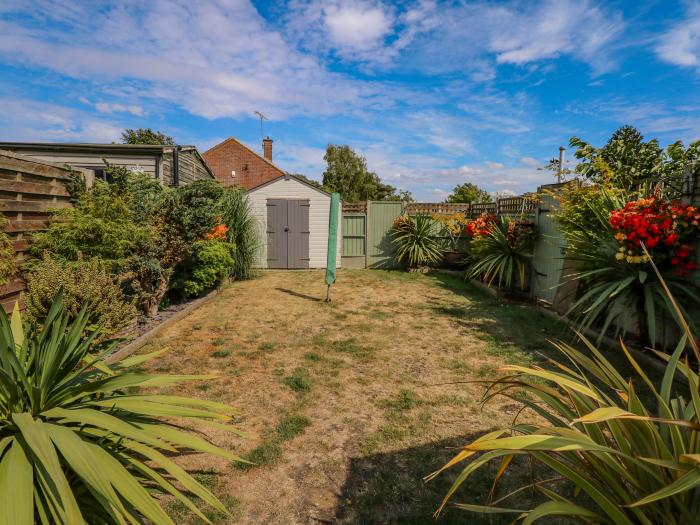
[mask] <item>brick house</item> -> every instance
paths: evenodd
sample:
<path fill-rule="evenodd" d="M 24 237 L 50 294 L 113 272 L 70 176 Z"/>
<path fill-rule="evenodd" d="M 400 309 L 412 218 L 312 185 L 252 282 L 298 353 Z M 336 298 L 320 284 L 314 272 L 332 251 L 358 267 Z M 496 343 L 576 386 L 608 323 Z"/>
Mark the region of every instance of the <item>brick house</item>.
<path fill-rule="evenodd" d="M 219 182 L 225 185 L 240 185 L 247 190 L 261 185 L 285 175 L 284 171 L 272 163 L 272 140 L 268 137 L 263 140 L 263 157 L 235 138 L 231 137 L 214 146 L 203 154 L 205 160 Z"/>

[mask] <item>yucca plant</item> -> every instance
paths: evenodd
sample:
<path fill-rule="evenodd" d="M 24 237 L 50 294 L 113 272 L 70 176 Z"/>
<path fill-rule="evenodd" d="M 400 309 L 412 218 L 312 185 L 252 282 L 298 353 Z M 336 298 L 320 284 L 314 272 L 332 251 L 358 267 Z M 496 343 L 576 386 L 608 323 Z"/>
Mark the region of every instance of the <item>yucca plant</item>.
<path fill-rule="evenodd" d="M 443 251 L 439 241 L 436 237 L 435 224 L 431 217 L 422 214 L 418 214 L 413 217 L 405 214 L 396 220 L 392 229 L 393 243 L 395 247 L 394 259 L 399 263 L 414 268 L 430 264 L 436 264 L 442 260 Z"/>
<path fill-rule="evenodd" d="M 534 231 L 530 225 L 522 224 L 507 218 L 503 218 L 491 223 L 487 233 L 477 236 L 472 240 L 470 253 L 471 263 L 468 267 L 466 273 L 466 278 L 484 278 L 489 287 L 495 282 L 498 287 L 512 292 L 517 281 L 520 290 L 524 290 L 526 285 L 526 278 L 532 262 L 532 248 L 534 240 Z"/>
<path fill-rule="evenodd" d="M 612 327 L 616 336 L 625 334 L 629 328 L 635 328 L 631 321 L 636 319 L 636 327 L 643 345 L 653 345 L 657 342 L 660 324 L 669 320 L 680 323 L 663 286 L 669 287 L 684 317 L 689 320 L 692 329 L 696 330 L 691 311 L 700 307 L 700 292 L 695 284 L 685 276 L 677 275 L 669 264 L 662 265 L 659 272 L 652 271 L 649 264 L 630 264 L 625 258 L 619 257 L 619 246 L 609 220 L 611 211 L 624 208 L 625 198 L 611 191 L 601 187 L 596 194 L 596 198 L 585 201 L 578 206 L 587 212 L 579 219 L 569 217 L 563 226 L 567 240 L 567 257 L 576 262 L 578 270 L 569 275 L 567 280 L 579 281 L 581 291 L 566 314 L 575 318 L 582 329 L 596 326 L 599 333 L 599 341 Z"/>
<path fill-rule="evenodd" d="M 88 319 L 85 306 L 71 323 L 62 306 L 62 293 L 58 293 L 39 330 L 23 324 L 17 309 L 10 320 L 0 309 L 0 525 L 145 524 L 173 524 L 158 502 L 157 494 L 170 494 L 203 520 L 209 521 L 195 503 L 195 497 L 222 512 L 228 512 L 217 498 L 174 461 L 173 456 L 184 451 L 204 452 L 235 460 L 239 458 L 186 429 L 185 424 L 194 423 L 198 429 L 208 427 L 230 431 L 231 408 L 219 403 L 177 396 L 133 393 L 138 388 L 177 384 L 186 380 L 203 379 L 207 376 L 158 376 L 142 373 L 132 368 L 163 352 L 131 357 L 111 366 L 105 364 L 93 343 L 98 332 L 85 336 Z"/>
<path fill-rule="evenodd" d="M 548 368 L 510 365 L 502 368 L 506 375 L 492 384 L 485 395 L 485 401 L 501 394 L 519 403 L 539 418 L 535 423 L 514 423 L 511 427 L 490 432 L 468 444 L 440 470 L 429 477 L 469 460 L 446 495 L 439 512 L 473 473 L 492 461 L 500 463 L 494 482 L 494 488 L 516 456 L 526 456 L 542 468 L 540 476 L 496 499 L 490 496 L 483 504 L 456 504 L 466 511 L 510 514 L 527 524 L 546 517 L 566 516 L 585 523 L 628 525 L 700 523 L 700 378 L 698 371 L 700 352 L 697 342 L 668 288 L 659 276 L 665 291 L 681 322 L 684 333 L 672 355 L 656 352 L 667 364 L 660 385 L 654 383 L 622 342 L 621 348 L 634 371 L 634 378 L 624 377 L 592 343 L 580 336 L 589 352 L 583 352 L 565 343 L 554 343 L 565 359 L 551 362 Z M 545 500 L 532 509 L 512 508 L 507 501 L 524 490 L 532 490 Z M 682 358 L 688 346 L 692 349 L 691 358 Z M 676 380 L 677 374 L 683 375 L 688 384 Z M 568 484 L 574 491 L 560 490 Z M 653 402 L 643 401 L 649 395 Z M 642 385 L 644 396 L 637 386 Z"/>

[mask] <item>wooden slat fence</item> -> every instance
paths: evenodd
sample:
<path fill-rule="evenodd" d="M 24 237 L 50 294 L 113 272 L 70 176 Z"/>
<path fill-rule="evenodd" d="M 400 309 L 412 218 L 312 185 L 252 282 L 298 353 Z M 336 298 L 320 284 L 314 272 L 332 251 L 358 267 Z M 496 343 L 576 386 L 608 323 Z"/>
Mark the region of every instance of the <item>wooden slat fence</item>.
<path fill-rule="evenodd" d="M 468 213 L 471 205 L 467 203 L 420 203 L 412 202 L 406 204 L 405 211 L 410 214 L 429 214 L 440 213 L 449 214 L 461 212 Z"/>
<path fill-rule="evenodd" d="M 72 169 L 5 151 L 0 151 L 0 211 L 10 222 L 6 230 L 12 239 L 15 253 L 21 263 L 28 248 L 32 233 L 46 229 L 48 223 L 50 210 L 70 207 L 69 196 L 64 184 L 71 176 Z M 25 282 L 18 277 L 0 288 L 0 303 L 7 313 L 12 310 L 15 302 L 21 300 L 21 294 L 25 289 Z"/>

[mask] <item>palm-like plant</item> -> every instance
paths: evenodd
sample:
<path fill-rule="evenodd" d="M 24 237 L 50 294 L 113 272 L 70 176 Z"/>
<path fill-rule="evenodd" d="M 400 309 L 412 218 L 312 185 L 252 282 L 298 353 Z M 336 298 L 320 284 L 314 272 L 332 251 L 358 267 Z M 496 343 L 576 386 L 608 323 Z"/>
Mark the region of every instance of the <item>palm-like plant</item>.
<path fill-rule="evenodd" d="M 510 365 L 501 368 L 507 375 L 491 384 L 485 396 L 486 400 L 502 394 L 530 409 L 545 422 L 532 424 L 515 424 L 509 428 L 491 432 L 468 444 L 432 478 L 442 471 L 471 459 L 459 475 L 444 500 L 440 510 L 472 474 L 491 461 L 500 461 L 493 487 L 508 469 L 514 457 L 524 455 L 544 468 L 544 475 L 498 499 L 489 498 L 486 504 L 457 504 L 464 510 L 488 513 L 508 513 L 528 524 L 545 517 L 566 516 L 585 523 L 633 525 L 700 523 L 700 379 L 697 368 L 700 358 L 698 344 L 669 290 L 659 279 L 685 331 L 672 355 L 656 352 L 667 364 L 660 386 L 654 384 L 622 342 L 621 347 L 636 373 L 635 380 L 644 387 L 653 400 L 653 407 L 644 402 L 632 379 L 623 377 L 597 348 L 581 336 L 590 353 L 585 353 L 563 343 L 554 344 L 564 357 L 563 362 L 551 361 L 551 369 Z M 508 507 L 508 499 L 526 488 L 537 492 L 546 500 L 531 510 Z M 688 345 L 693 349 L 694 365 L 680 359 Z M 573 497 L 568 497 L 560 490 L 562 483 L 574 486 Z M 686 378 L 688 385 L 674 381 L 677 372 Z"/>
<path fill-rule="evenodd" d="M 392 241 L 395 247 L 394 257 L 397 262 L 413 268 L 428 264 L 435 264 L 441 261 L 443 256 L 443 250 L 436 236 L 434 221 L 429 216 L 418 214 L 413 217 L 404 215 L 397 219 L 392 230 Z"/>
<path fill-rule="evenodd" d="M 601 187 L 597 200 L 588 202 L 587 212 L 579 221 L 572 219 L 565 226 L 567 242 L 567 257 L 577 263 L 578 270 L 568 276 L 568 280 L 579 280 L 581 292 L 566 314 L 576 316 L 580 327 L 585 329 L 598 324 L 600 340 L 612 326 L 616 335 L 623 335 L 636 317 L 637 330 L 643 344 L 654 346 L 659 330 L 657 325 L 668 320 L 679 321 L 661 282 L 661 276 L 675 298 L 680 310 L 690 322 L 691 328 L 696 329 L 690 309 L 700 306 L 700 294 L 696 285 L 686 277 L 677 276 L 669 266 L 663 267 L 659 273 L 653 271 L 646 265 L 630 264 L 624 259 L 616 259 L 619 244 L 614 241 L 615 233 L 609 222 L 610 212 L 625 206 L 624 198 Z"/>
<path fill-rule="evenodd" d="M 205 376 L 156 376 L 129 370 L 163 351 L 130 358 L 110 367 L 94 354 L 96 332 L 84 337 L 88 318 L 85 307 L 71 324 L 62 308 L 62 296 L 59 292 L 39 330 L 23 324 L 17 310 L 11 320 L 0 310 L 0 523 L 10 525 L 143 524 L 145 519 L 154 524 L 173 524 L 153 495 L 169 493 L 207 523 L 207 519 L 192 500 L 196 497 L 223 512 L 227 511 L 216 497 L 173 461 L 172 456 L 184 450 L 205 452 L 236 460 L 240 458 L 183 429 L 187 423 L 235 431 L 229 424 L 231 408 L 223 404 L 177 396 L 132 393 L 134 388 L 170 385 Z M 178 418 L 179 424 L 169 419 Z"/>
<path fill-rule="evenodd" d="M 475 237 L 471 244 L 470 256 L 472 261 L 467 269 L 466 278 L 484 278 L 489 287 L 495 282 L 499 288 L 504 288 L 509 291 L 513 290 L 516 278 L 520 289 L 524 289 L 526 285 L 526 278 L 532 262 L 532 248 L 534 240 L 534 232 L 530 225 L 521 224 L 513 220 L 502 218 L 490 224 L 488 233 Z"/>

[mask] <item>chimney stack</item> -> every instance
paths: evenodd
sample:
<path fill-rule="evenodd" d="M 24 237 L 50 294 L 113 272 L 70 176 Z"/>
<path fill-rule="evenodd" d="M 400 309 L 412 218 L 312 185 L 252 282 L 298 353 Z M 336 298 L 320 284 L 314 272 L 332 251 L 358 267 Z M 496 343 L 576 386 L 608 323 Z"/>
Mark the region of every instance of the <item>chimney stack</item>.
<path fill-rule="evenodd" d="M 272 145 L 273 141 L 269 136 L 264 139 L 263 140 L 263 152 L 264 158 L 271 162 L 272 162 Z"/>

